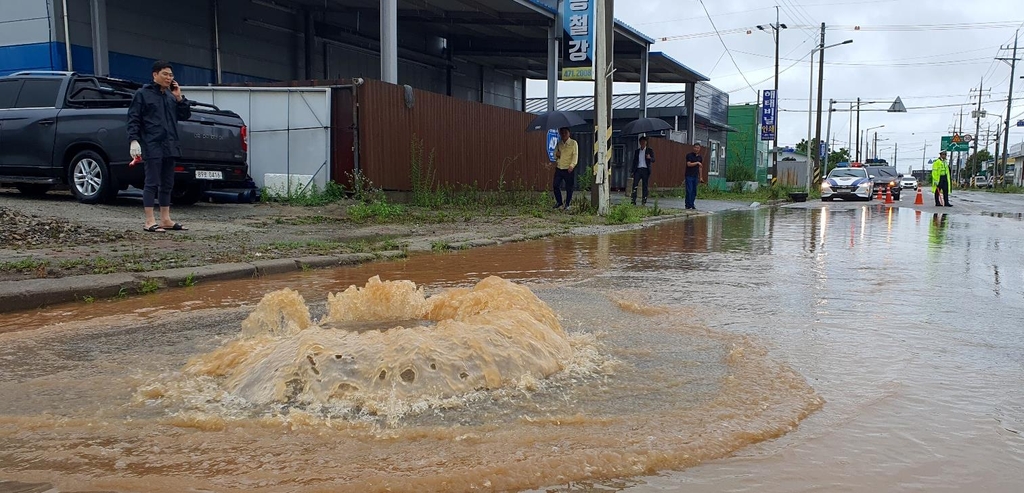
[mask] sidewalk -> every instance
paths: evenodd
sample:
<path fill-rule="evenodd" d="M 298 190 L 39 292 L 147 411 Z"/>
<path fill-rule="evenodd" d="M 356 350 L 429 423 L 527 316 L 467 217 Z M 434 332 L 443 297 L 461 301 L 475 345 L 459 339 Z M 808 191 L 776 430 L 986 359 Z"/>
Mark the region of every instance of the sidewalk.
<path fill-rule="evenodd" d="M 466 231 L 443 242 L 407 244 L 404 248 L 366 253 L 327 253 L 319 255 L 302 254 L 262 260 L 252 258 L 238 261 L 181 267 L 141 272 L 119 272 L 0 281 L 0 313 L 35 309 L 50 305 L 78 301 L 84 301 L 149 293 L 164 289 L 186 287 L 195 283 L 261 277 L 318 268 L 330 268 L 376 261 L 387 261 L 405 257 L 410 252 L 424 252 L 434 250 L 459 250 L 566 235 L 585 235 L 606 234 L 643 228 L 668 221 L 683 220 L 691 216 L 752 208 L 750 203 L 727 201 L 697 200 L 698 211 L 683 211 L 684 200 L 672 198 L 658 198 L 658 206 L 663 209 L 679 209 L 670 214 L 648 218 L 641 223 L 617 225 L 585 225 L 570 227 L 551 222 L 546 228 L 518 229 L 487 227 Z M 184 241 L 186 249 L 203 239 L 201 214 L 189 218 L 188 209 L 181 209 L 179 216 L 193 228 L 194 237 L 159 236 L 160 241 Z M 404 227 L 415 233 L 418 228 L 437 228 L 433 224 L 412 224 Z M 612 204 L 618 204 L 628 200 L 620 193 L 612 195 Z M 259 222 L 258 228 L 274 227 Z M 55 264 L 60 253 L 52 253 Z M 224 225 L 230 230 L 241 226 Z M 316 225 L 306 225 L 311 232 Z M 654 206 L 651 199 L 647 206 Z"/>

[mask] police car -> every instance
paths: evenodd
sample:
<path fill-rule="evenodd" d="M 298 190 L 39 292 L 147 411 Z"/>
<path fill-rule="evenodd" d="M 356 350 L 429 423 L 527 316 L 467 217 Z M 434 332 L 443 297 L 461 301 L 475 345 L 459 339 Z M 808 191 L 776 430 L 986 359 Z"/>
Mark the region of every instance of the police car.
<path fill-rule="evenodd" d="M 854 200 L 858 199 L 871 201 L 874 184 L 867 170 L 862 167 L 837 167 L 831 171 L 821 185 L 821 197 L 823 201 L 831 201 L 838 198 Z"/>

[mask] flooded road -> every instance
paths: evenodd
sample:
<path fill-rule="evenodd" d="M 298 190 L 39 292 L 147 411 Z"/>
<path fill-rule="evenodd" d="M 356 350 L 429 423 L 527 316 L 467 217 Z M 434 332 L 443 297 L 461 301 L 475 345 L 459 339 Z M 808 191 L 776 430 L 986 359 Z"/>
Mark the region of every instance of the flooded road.
<path fill-rule="evenodd" d="M 53 483 L 60 490 L 136 491 L 290 491 L 441 491 L 538 489 L 558 491 L 1019 491 L 1024 476 L 1024 258 L 1024 224 L 1016 214 L 946 215 L 852 204 L 718 214 L 617 235 L 568 237 L 255 281 L 218 283 L 117 302 L 63 306 L 39 313 L 6 315 L 0 324 L 0 397 L 0 480 Z M 540 321 L 544 343 L 497 350 L 499 341 L 475 343 L 472 358 L 495 363 L 497 381 L 443 392 L 318 400 L 282 384 L 283 393 L 246 394 L 228 383 L 253 381 L 253 371 L 236 377 L 194 372 L 203 361 L 223 361 L 257 302 L 268 292 L 290 287 L 306 299 L 315 320 L 332 312 L 326 297 L 375 276 L 422 284 L 428 304 L 442 296 L 468 300 L 465 290 L 493 276 L 526 285 L 533 294 L 510 290 L 480 299 L 519 299 L 528 304 L 478 310 L 520 309 Z M 448 319 L 404 312 L 393 321 L 368 322 L 358 335 L 394 333 L 388 326 L 433 328 Z M 312 337 L 322 347 L 335 341 L 320 339 L 345 328 L 323 326 L 273 337 L 272 344 L 299 344 L 289 337 Z M 400 307 L 422 302 L 379 295 L 380 306 Z M 553 326 L 543 314 L 549 308 L 561 321 Z M 437 342 L 432 338 L 416 346 L 427 352 Z M 508 357 L 519 351 L 549 359 Z M 509 333 L 537 322 L 526 319 Z M 473 327 L 495 323 L 476 318 Z M 563 371 L 540 371 L 555 363 Z"/>

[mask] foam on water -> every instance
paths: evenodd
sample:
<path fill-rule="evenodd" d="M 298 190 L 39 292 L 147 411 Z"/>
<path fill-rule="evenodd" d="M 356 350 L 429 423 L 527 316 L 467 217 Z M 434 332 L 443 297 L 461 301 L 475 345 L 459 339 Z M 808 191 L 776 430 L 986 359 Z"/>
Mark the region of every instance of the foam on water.
<path fill-rule="evenodd" d="M 375 276 L 362 288 L 354 286 L 341 293 L 329 295 L 327 315 L 316 324 L 311 320 L 308 308 L 299 293 L 287 289 L 267 294 L 243 324 L 240 336 L 217 350 L 194 359 L 184 370 L 189 375 L 224 378 L 223 389 L 251 404 L 323 404 L 339 401 L 362 407 L 385 398 L 411 401 L 427 398 L 447 398 L 482 389 L 499 389 L 522 381 L 544 379 L 563 369 L 572 356 L 571 346 L 554 312 L 528 289 L 496 277 L 486 278 L 471 289 L 451 289 L 428 298 L 420 288 L 408 281 L 383 282 Z"/>

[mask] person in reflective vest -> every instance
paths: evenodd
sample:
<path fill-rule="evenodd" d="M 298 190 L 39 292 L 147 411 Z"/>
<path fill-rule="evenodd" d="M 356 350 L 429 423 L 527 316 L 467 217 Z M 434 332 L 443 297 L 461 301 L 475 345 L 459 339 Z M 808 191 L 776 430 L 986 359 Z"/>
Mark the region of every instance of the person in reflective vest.
<path fill-rule="evenodd" d="M 951 180 L 948 166 L 945 161 L 947 155 L 946 151 L 940 151 L 939 158 L 932 162 L 932 188 L 934 196 L 935 206 L 943 206 L 952 207 L 949 201 L 949 195 Z M 943 200 L 940 203 L 940 192 Z"/>

